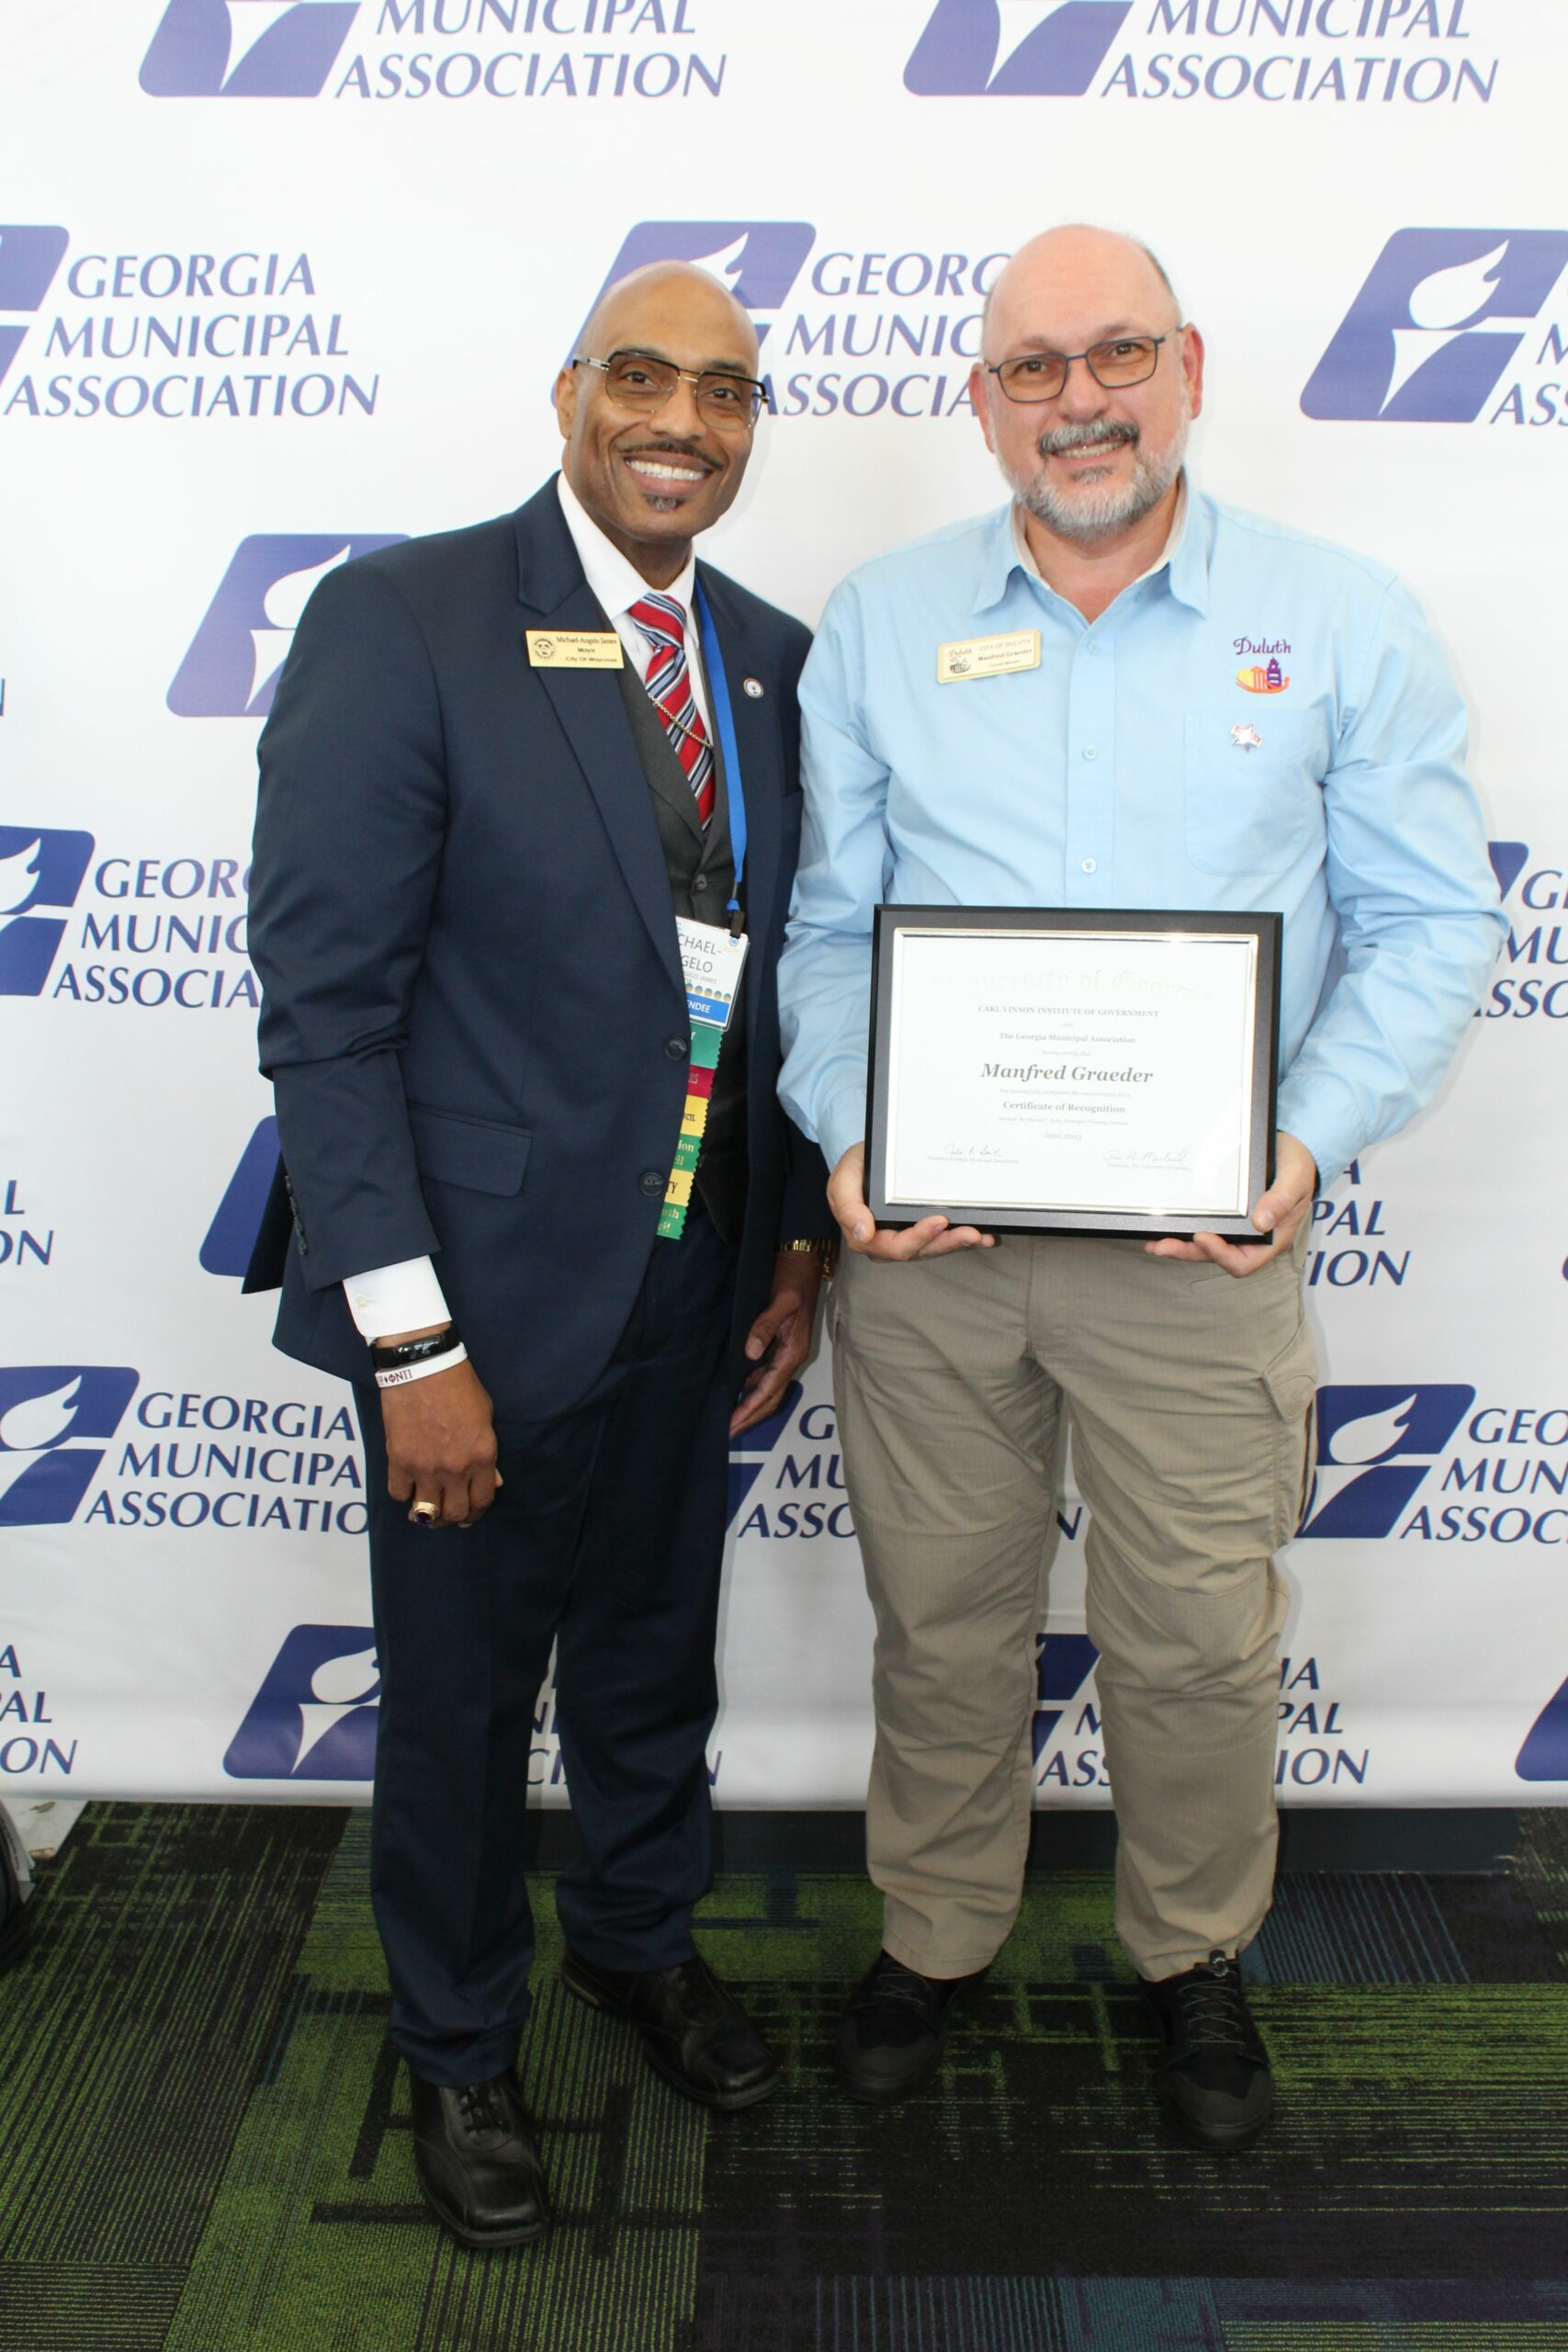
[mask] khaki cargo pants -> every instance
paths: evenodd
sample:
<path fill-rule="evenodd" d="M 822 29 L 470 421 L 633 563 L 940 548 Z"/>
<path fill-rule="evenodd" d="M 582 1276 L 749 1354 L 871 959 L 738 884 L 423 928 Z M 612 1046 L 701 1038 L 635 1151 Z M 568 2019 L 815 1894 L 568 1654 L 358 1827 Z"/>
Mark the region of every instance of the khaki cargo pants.
<path fill-rule="evenodd" d="M 1240 1282 L 1217 1269 L 1149 1258 L 1136 1240 L 1007 1237 L 997 1245 L 897 1266 L 845 1255 L 837 1282 L 835 1379 L 846 1479 L 877 1628 L 874 1675 L 876 1739 L 867 1806 L 870 1873 L 885 1897 L 885 1946 L 909 1967 L 942 1977 L 985 1966 L 1010 1930 L 1020 1899 L 1032 1804 L 1032 1721 L 1061 1414 L 1069 1416 L 1077 1478 L 1087 1506 L 1087 1630 L 1096 1645 L 1105 1751 L 1120 1828 L 1115 1924 L 1138 1973 L 1158 1979 L 1249 1941 L 1269 1905 L 1278 1834 L 1273 1792 L 1280 1642 L 1288 1593 L 1271 1555 L 1294 1532 L 1308 1473 L 1315 1359 L 1301 1300 L 1306 1227 L 1292 1250 Z"/>

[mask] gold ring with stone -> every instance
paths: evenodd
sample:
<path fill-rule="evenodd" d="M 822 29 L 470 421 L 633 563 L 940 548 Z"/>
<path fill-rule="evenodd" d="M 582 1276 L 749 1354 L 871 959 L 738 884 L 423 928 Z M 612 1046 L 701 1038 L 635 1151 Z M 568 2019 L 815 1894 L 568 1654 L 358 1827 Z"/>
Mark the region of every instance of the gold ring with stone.
<path fill-rule="evenodd" d="M 411 1521 L 432 1526 L 439 1517 L 439 1505 L 424 1499 L 413 1503 L 409 1515 Z"/>

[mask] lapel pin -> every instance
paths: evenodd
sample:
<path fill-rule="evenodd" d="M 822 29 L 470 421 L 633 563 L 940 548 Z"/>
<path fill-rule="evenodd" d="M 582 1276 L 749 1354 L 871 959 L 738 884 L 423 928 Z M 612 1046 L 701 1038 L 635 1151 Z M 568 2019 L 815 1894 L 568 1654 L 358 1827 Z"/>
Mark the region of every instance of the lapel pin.
<path fill-rule="evenodd" d="M 753 676 L 748 676 L 743 679 L 742 689 L 745 695 L 753 700 L 761 698 L 764 691 L 761 682 Z"/>
<path fill-rule="evenodd" d="M 1262 737 L 1250 724 L 1239 723 L 1232 726 L 1230 732 L 1230 741 L 1232 746 L 1250 752 L 1253 749 L 1261 748 Z"/>

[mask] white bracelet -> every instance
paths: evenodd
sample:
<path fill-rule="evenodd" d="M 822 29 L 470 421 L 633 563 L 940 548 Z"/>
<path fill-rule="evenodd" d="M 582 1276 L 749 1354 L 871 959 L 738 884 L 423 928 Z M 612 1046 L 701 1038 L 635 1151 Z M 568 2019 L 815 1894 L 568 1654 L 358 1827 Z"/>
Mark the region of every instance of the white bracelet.
<path fill-rule="evenodd" d="M 454 1348 L 421 1363 L 374 1373 L 375 1383 L 381 1389 L 396 1388 L 433 1375 L 467 1360 L 468 1351 L 460 1340 Z"/>

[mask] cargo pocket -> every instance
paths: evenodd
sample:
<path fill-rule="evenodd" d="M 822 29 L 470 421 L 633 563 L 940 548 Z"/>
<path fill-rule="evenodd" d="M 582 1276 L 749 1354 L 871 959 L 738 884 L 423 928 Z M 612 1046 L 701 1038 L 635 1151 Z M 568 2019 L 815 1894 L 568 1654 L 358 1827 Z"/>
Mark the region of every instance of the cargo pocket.
<path fill-rule="evenodd" d="M 1314 1474 L 1317 1365 L 1310 1329 L 1303 1317 L 1289 1343 L 1265 1369 L 1261 1378 L 1279 1420 L 1271 1549 L 1279 1549 L 1293 1536 L 1305 1514 Z"/>

